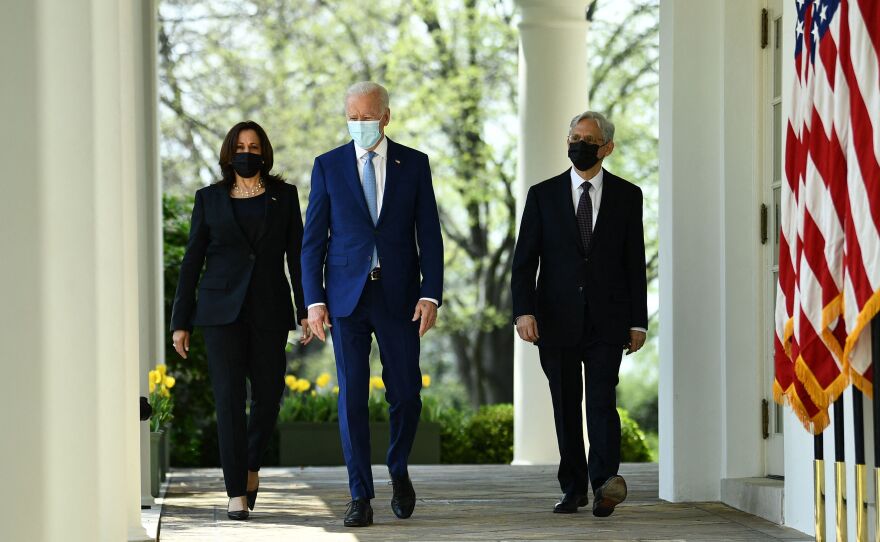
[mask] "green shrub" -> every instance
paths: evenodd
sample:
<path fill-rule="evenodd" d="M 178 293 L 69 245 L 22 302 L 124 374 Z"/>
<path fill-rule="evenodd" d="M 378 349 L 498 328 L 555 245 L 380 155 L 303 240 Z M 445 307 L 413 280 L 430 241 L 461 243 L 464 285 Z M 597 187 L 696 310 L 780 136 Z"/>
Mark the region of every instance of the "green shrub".
<path fill-rule="evenodd" d="M 647 462 L 651 461 L 651 453 L 644 433 L 636 422 L 631 418 L 626 410 L 618 408 L 621 422 L 621 461 L 626 462 Z"/>
<path fill-rule="evenodd" d="M 509 464 L 513 458 L 513 404 L 495 404 L 481 407 L 470 420 L 467 427 L 467 436 L 472 452 L 472 463 L 494 463 Z"/>

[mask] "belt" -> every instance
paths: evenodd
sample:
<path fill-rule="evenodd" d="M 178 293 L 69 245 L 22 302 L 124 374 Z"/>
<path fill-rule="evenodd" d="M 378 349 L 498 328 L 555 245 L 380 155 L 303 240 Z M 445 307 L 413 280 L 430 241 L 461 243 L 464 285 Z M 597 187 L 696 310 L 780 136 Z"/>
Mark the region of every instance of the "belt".
<path fill-rule="evenodd" d="M 368 277 L 370 281 L 376 281 L 380 279 L 381 275 L 380 268 L 376 268 L 372 269 L 369 274 Z"/>

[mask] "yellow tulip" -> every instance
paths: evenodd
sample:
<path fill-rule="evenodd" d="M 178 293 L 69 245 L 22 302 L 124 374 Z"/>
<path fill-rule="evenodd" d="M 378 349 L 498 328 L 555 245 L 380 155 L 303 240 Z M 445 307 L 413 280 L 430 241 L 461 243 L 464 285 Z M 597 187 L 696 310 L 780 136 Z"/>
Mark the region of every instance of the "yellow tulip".
<path fill-rule="evenodd" d="M 374 387 L 377 389 L 385 389 L 385 387 L 384 382 L 382 378 L 378 376 L 374 377 L 371 377 L 370 380 L 371 388 Z"/>
<path fill-rule="evenodd" d="M 331 379 L 331 375 L 327 372 L 323 373 L 316 379 L 316 383 L 318 387 L 324 387 L 328 385 Z"/>
<path fill-rule="evenodd" d="M 332 391 L 333 391 L 334 394 L 338 394 L 339 392 L 339 386 L 334 386 Z"/>
<path fill-rule="evenodd" d="M 150 370 L 148 374 L 148 381 L 152 384 L 156 383 L 156 377 L 157 371 L 153 370 Z"/>
<path fill-rule="evenodd" d="M 293 375 L 287 375 L 285 378 L 285 382 L 288 387 L 292 390 L 295 390 L 296 386 L 297 378 Z"/>
<path fill-rule="evenodd" d="M 160 391 L 160 395 L 161 395 L 164 397 L 170 397 L 170 393 L 166 388 L 162 388 Z"/>
<path fill-rule="evenodd" d="M 297 382 L 297 391 L 302 392 L 308 391 L 311 387 L 311 383 L 306 379 L 299 379 Z"/>
<path fill-rule="evenodd" d="M 162 384 L 164 376 L 163 374 L 158 371 L 151 371 L 153 380 L 157 385 Z"/>
<path fill-rule="evenodd" d="M 311 391 L 311 396 L 314 397 L 317 395 L 316 391 L 314 390 Z"/>
<path fill-rule="evenodd" d="M 164 364 L 157 364 L 156 369 L 159 373 L 163 375 L 163 378 L 167 373 L 167 366 Z"/>
<path fill-rule="evenodd" d="M 422 384 L 424 388 L 430 387 L 431 383 L 431 377 L 428 375 L 423 375 L 422 378 Z"/>
<path fill-rule="evenodd" d="M 176 382 L 176 379 L 172 376 L 169 375 L 164 378 L 164 386 L 169 389 L 173 388 Z"/>
<path fill-rule="evenodd" d="M 149 384 L 149 392 L 152 393 L 155 391 L 156 387 L 156 385 L 152 379 L 150 379 Z"/>

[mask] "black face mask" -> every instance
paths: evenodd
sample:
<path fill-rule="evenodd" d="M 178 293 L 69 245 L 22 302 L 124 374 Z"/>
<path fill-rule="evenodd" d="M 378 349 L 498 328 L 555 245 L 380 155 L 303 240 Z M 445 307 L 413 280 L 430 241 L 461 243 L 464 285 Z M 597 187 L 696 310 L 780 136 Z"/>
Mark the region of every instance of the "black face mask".
<path fill-rule="evenodd" d="M 597 155 L 599 149 L 602 145 L 588 143 L 583 140 L 578 142 L 569 144 L 568 156 L 577 170 L 584 171 L 588 170 L 600 161 Z"/>
<path fill-rule="evenodd" d="M 264 162 L 261 155 L 246 152 L 236 153 L 233 158 L 231 164 L 236 173 L 243 178 L 252 178 L 260 172 Z"/>

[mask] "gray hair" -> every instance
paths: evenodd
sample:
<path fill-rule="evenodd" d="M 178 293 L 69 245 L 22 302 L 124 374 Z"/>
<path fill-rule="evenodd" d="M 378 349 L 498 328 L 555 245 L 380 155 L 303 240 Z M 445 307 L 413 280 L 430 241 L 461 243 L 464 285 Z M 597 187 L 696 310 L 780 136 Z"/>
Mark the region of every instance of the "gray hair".
<path fill-rule="evenodd" d="M 350 86 L 347 90 L 345 96 L 345 107 L 347 108 L 348 100 L 353 96 L 361 96 L 374 94 L 374 93 L 379 95 L 383 108 L 383 112 L 389 110 L 389 95 L 387 89 L 380 84 L 370 81 L 361 81 Z"/>
<path fill-rule="evenodd" d="M 591 119 L 597 122 L 606 143 L 613 140 L 615 129 L 615 125 L 600 113 L 592 111 L 586 111 L 574 117 L 570 124 L 570 132 L 581 121 L 587 119 Z"/>

